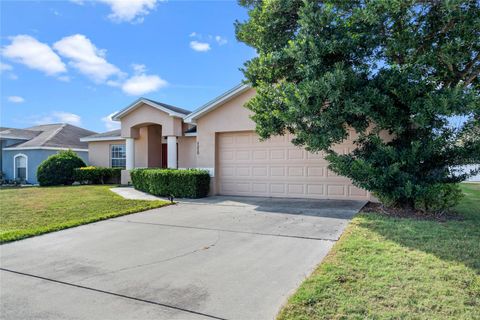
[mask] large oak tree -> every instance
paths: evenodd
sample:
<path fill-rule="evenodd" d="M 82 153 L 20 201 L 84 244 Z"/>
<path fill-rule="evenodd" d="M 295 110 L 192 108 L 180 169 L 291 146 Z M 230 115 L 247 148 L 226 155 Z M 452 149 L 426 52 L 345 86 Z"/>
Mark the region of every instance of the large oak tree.
<path fill-rule="evenodd" d="M 236 23 L 237 38 L 256 49 L 258 55 L 245 63 L 244 74 L 247 80 L 256 90 L 258 94 L 246 104 L 253 111 L 258 133 L 263 139 L 289 132 L 295 134 L 293 143 L 314 152 L 322 151 L 326 153 L 332 170 L 351 179 L 355 185 L 373 192 L 387 205 L 428 210 L 442 210 L 455 204 L 458 199 L 458 188 L 455 184 L 476 173 L 456 171 L 457 166 L 480 162 L 480 140 L 478 128 L 480 120 L 480 1 L 438 0 L 330 0 L 326 1 L 288 0 L 244 0 L 239 3 L 249 9 L 249 20 Z M 358 135 L 356 149 L 349 154 L 337 154 L 333 149 L 334 145 L 347 139 L 349 129 L 354 129 Z M 388 133 L 393 139 L 381 139 L 382 133 Z"/>

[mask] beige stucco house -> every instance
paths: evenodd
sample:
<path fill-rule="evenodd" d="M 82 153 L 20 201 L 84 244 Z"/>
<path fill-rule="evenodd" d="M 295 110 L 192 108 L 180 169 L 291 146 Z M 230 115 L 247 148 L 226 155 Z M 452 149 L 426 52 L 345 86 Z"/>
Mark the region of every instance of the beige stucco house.
<path fill-rule="evenodd" d="M 269 140 L 261 142 L 254 131 L 255 123 L 250 119 L 251 111 L 243 106 L 256 92 L 247 85 L 239 85 L 193 112 L 154 101 L 142 98 L 114 115 L 113 119 L 121 122 L 121 129 L 94 135 L 81 139 L 89 144 L 89 163 L 94 166 L 113 167 L 126 167 L 122 174 L 122 183 L 128 183 L 130 178 L 129 170 L 142 167 L 195 168 L 207 169 L 211 175 L 211 194 L 253 196 L 305 198 L 332 199 L 371 199 L 370 193 L 352 185 L 348 179 L 337 175 L 330 171 L 322 153 L 311 153 L 290 143 L 292 136 L 287 135 L 273 137 Z M 351 139 L 335 148 L 341 152 L 348 152 L 354 147 Z"/>

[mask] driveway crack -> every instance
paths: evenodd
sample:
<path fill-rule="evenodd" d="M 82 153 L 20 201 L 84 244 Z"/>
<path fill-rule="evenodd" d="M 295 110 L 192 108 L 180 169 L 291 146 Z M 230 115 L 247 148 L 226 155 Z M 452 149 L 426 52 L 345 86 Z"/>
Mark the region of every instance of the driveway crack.
<path fill-rule="evenodd" d="M 220 231 L 217 231 L 217 236 L 216 240 L 209 244 L 203 246 L 194 250 L 190 251 L 171 257 L 155 261 L 121 268 L 102 273 L 98 273 L 91 276 L 79 279 L 78 282 L 82 282 L 99 276 L 108 275 L 121 272 L 140 268 L 168 262 L 188 256 L 202 251 L 207 250 L 215 246 L 219 243 L 220 239 Z"/>

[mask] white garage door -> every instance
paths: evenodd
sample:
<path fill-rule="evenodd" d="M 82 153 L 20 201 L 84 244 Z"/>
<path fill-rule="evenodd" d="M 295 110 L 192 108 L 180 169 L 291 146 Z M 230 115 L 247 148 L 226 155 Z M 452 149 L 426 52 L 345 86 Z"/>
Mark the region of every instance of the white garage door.
<path fill-rule="evenodd" d="M 260 142 L 257 135 L 253 132 L 234 132 L 232 133 L 220 133 L 217 137 L 218 154 L 217 173 L 217 183 L 219 194 L 229 195 L 306 198 L 331 199 L 369 199 L 369 193 L 352 185 L 349 179 L 337 175 L 327 169 L 328 163 L 323 159 L 323 155 L 311 153 L 290 143 L 292 136 L 273 137 L 268 141 Z M 352 143 L 345 143 L 337 147 L 339 152 L 349 152 L 352 147 Z"/>

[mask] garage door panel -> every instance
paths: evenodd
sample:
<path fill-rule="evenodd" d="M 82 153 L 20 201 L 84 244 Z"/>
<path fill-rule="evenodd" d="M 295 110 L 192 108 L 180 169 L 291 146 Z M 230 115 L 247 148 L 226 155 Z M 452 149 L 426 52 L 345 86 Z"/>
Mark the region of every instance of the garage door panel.
<path fill-rule="evenodd" d="M 280 137 L 274 137 L 265 141 L 260 141 L 257 135 L 253 132 L 238 132 L 236 133 L 222 133 L 218 135 L 218 169 L 217 186 L 220 194 L 231 195 L 284 197 L 292 197 L 346 199 L 369 199 L 370 195 L 367 191 L 358 188 L 352 185 L 349 179 L 338 175 L 328 169 L 328 163 L 324 158 L 324 152 L 313 153 L 297 147 L 290 143 L 293 136 L 289 135 Z M 354 147 L 350 141 L 334 147 L 337 152 L 349 152 Z"/>
<path fill-rule="evenodd" d="M 304 158 L 304 150 L 298 149 L 294 148 L 296 149 L 288 149 L 287 153 L 288 157 L 288 160 L 303 160 Z"/>
<path fill-rule="evenodd" d="M 268 175 L 268 166 L 264 166 L 258 167 L 260 166 L 254 166 L 256 167 L 252 167 L 252 176 L 257 178 L 262 177 L 267 177 Z"/>
<path fill-rule="evenodd" d="M 258 161 L 264 160 L 268 160 L 268 150 L 264 149 L 259 149 L 261 150 L 253 150 L 253 160 Z"/>
<path fill-rule="evenodd" d="M 323 196 L 324 194 L 324 184 L 308 184 L 307 187 L 307 194 L 313 196 Z"/>
<path fill-rule="evenodd" d="M 307 168 L 307 176 L 310 177 L 315 178 L 322 177 L 324 176 L 325 168 L 326 167 L 310 166 L 308 167 Z"/>
<path fill-rule="evenodd" d="M 330 196 L 346 196 L 345 191 L 345 187 L 344 185 L 340 185 L 328 184 L 327 187 L 327 195 Z"/>
<path fill-rule="evenodd" d="M 349 190 L 349 195 L 352 196 L 367 196 L 367 191 L 363 189 L 358 188 L 354 186 L 348 186 Z"/>
<path fill-rule="evenodd" d="M 272 166 L 270 168 L 270 177 L 285 177 L 285 167 L 281 166 L 282 167 Z"/>
<path fill-rule="evenodd" d="M 298 195 L 303 195 L 304 193 L 304 184 L 297 184 L 291 183 L 293 184 L 288 184 L 288 193 Z"/>
<path fill-rule="evenodd" d="M 270 183 L 270 193 L 272 194 L 283 195 L 286 193 L 285 190 L 285 184 L 283 183 Z"/>
<path fill-rule="evenodd" d="M 304 175 L 304 167 L 302 166 L 289 166 L 288 169 L 288 176 L 291 177 L 303 177 Z"/>
<path fill-rule="evenodd" d="M 270 158 L 269 160 L 278 160 L 285 161 L 286 159 L 286 150 L 284 149 L 271 149 L 269 154 Z"/>

